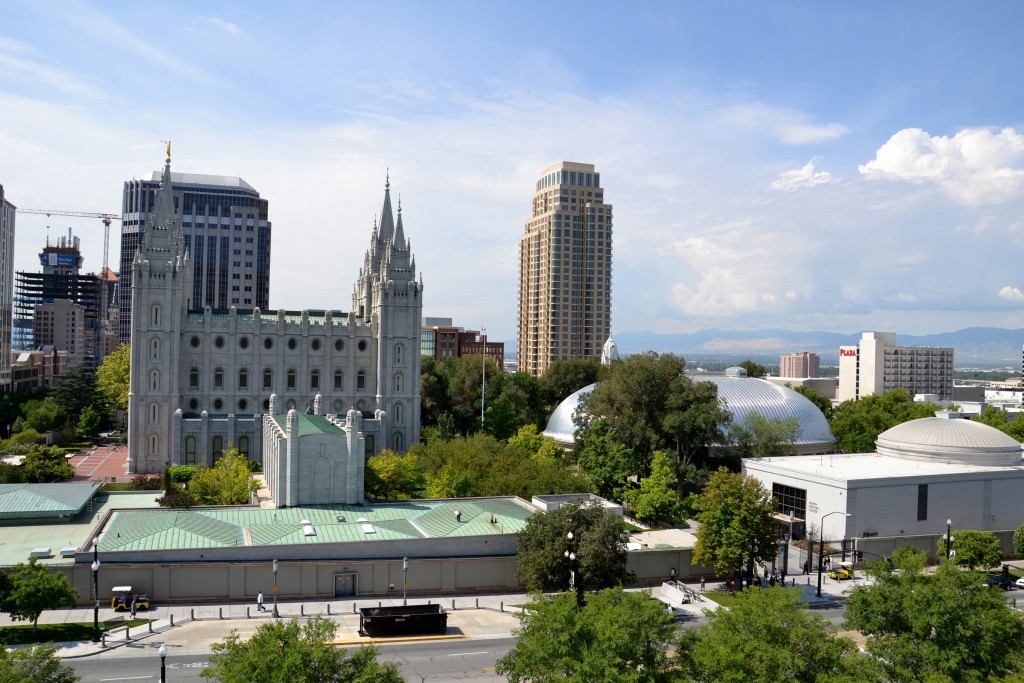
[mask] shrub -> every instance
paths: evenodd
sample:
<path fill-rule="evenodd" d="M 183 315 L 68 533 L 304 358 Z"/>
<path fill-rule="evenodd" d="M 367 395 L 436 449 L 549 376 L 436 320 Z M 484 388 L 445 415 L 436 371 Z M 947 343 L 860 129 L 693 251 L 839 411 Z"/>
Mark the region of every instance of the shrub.
<path fill-rule="evenodd" d="M 249 458 L 248 463 L 249 472 L 254 473 L 262 473 L 262 464 L 258 461 L 250 459 Z"/>
<path fill-rule="evenodd" d="M 160 477 L 153 477 L 143 474 L 137 474 L 132 480 L 132 490 L 162 490 L 162 481 Z"/>
<path fill-rule="evenodd" d="M 178 466 L 169 467 L 169 473 L 172 480 L 178 483 L 185 483 L 191 481 L 194 475 L 198 473 L 202 468 L 195 465 L 182 465 Z"/>
<path fill-rule="evenodd" d="M 175 489 L 165 493 L 163 497 L 157 499 L 158 505 L 162 507 L 173 508 L 188 508 L 197 504 L 195 497 L 187 491 Z"/>

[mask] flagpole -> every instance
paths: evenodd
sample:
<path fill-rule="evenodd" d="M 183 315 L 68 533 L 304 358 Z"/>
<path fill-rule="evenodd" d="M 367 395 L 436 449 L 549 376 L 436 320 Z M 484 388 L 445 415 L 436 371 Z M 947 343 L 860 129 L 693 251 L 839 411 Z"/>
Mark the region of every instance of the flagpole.
<path fill-rule="evenodd" d="M 482 364 L 481 369 L 482 375 L 481 392 L 482 390 L 481 403 L 481 430 L 483 432 L 485 416 L 486 390 L 486 328 L 481 327 L 481 339 L 482 347 L 481 351 L 482 357 Z"/>

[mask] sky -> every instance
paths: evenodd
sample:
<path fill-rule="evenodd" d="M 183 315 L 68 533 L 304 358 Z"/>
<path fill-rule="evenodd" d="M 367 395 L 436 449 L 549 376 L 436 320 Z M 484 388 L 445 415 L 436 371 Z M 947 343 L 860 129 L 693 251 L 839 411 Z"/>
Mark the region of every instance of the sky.
<path fill-rule="evenodd" d="M 1024 81 L 1018 72 L 1024 60 L 1024 2 L 885 2 L 538 2 L 420 1 L 360 2 L 49 2 L 5 0 L 0 25 L 0 184 L 17 208 L 120 213 L 123 182 L 162 168 L 165 140 L 173 140 L 173 171 L 240 176 L 268 199 L 273 232 L 270 307 L 351 309 L 351 294 L 389 176 L 425 287 L 423 316 L 451 317 L 459 327 L 485 329 L 491 339 L 515 340 L 519 243 L 540 171 L 561 159 L 595 164 L 614 212 L 612 332 L 783 329 L 928 334 L 975 326 L 1024 327 Z M 44 241 L 75 229 L 91 272 L 102 267 L 103 226 L 98 220 L 19 214 L 15 269 L 35 271 Z M 120 229 L 112 225 L 110 262 L 116 269 Z"/>

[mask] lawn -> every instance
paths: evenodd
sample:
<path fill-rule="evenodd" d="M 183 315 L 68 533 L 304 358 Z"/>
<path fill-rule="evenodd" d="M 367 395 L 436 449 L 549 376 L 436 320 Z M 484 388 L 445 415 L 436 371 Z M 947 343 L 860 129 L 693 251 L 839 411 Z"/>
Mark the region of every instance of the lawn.
<path fill-rule="evenodd" d="M 37 631 L 33 632 L 33 626 L 29 624 L 0 627 L 0 643 L 11 644 L 23 644 L 72 641 L 87 641 L 92 639 L 93 631 L 93 622 L 82 623 L 40 624 Z M 150 619 L 135 619 L 125 622 L 130 627 L 140 627 L 154 620 Z M 119 628 L 126 624 L 118 624 L 115 628 Z M 104 630 L 101 622 L 101 632 Z"/>
<path fill-rule="evenodd" d="M 623 525 L 625 530 L 629 532 L 637 532 L 644 531 L 646 530 L 639 527 L 628 522 L 623 521 Z"/>

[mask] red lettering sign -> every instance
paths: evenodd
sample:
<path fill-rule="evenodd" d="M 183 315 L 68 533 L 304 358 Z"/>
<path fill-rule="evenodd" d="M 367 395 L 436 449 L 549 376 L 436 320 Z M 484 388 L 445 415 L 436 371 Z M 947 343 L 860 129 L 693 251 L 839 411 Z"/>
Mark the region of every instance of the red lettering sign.
<path fill-rule="evenodd" d="M 857 349 L 846 349 L 840 348 L 840 356 L 844 356 L 855 357 L 857 354 Z"/>

